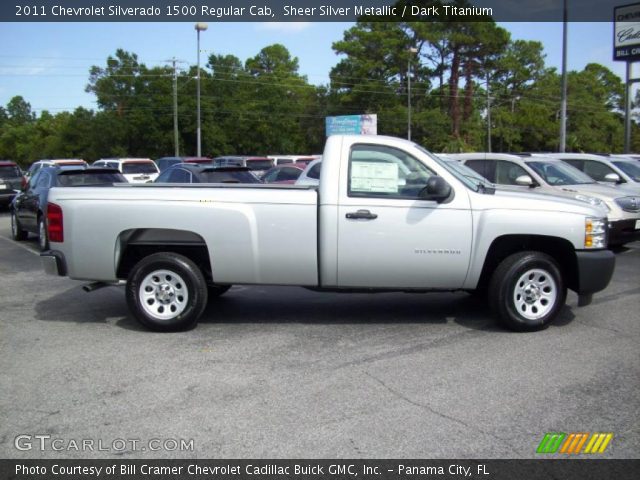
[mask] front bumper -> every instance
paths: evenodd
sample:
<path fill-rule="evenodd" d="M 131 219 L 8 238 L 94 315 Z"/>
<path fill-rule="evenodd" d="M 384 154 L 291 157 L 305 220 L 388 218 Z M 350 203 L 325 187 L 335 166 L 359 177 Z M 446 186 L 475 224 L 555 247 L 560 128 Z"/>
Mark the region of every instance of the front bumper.
<path fill-rule="evenodd" d="M 46 274 L 57 276 L 66 276 L 67 272 L 66 261 L 64 256 L 61 252 L 53 250 L 48 250 L 40 253 L 41 261 L 44 270 Z"/>
<path fill-rule="evenodd" d="M 615 254 L 609 250 L 599 250 L 595 251 L 576 251 L 577 269 L 577 285 L 576 294 L 586 296 L 604 290 L 608 285 L 613 275 L 615 264 Z"/>
<path fill-rule="evenodd" d="M 635 241 L 640 240 L 640 229 L 636 229 L 636 222 L 639 220 L 633 219 L 629 219 L 625 220 L 609 221 L 609 245 L 614 246 L 618 246 Z"/>

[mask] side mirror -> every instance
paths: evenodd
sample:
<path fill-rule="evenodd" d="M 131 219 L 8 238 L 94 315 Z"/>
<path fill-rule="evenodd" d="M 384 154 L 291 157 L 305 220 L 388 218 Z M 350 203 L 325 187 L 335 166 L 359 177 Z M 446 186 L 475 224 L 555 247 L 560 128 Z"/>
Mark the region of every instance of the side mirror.
<path fill-rule="evenodd" d="M 516 185 L 522 186 L 526 186 L 531 188 L 535 186 L 535 185 L 532 178 L 528 175 L 520 175 L 522 176 L 518 176 L 515 180 Z"/>
<path fill-rule="evenodd" d="M 419 198 L 423 200 L 430 200 L 438 202 L 442 202 L 450 196 L 452 191 L 451 186 L 441 177 L 433 175 L 429 178 L 425 187 L 419 192 Z"/>
<path fill-rule="evenodd" d="M 621 179 L 619 175 L 616 173 L 610 173 L 606 175 L 605 176 L 603 180 L 606 182 L 615 183 L 621 183 Z"/>

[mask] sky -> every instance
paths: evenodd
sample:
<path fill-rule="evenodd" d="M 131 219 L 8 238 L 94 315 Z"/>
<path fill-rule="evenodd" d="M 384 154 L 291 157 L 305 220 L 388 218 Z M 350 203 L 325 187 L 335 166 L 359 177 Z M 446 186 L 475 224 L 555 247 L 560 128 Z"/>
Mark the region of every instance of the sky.
<path fill-rule="evenodd" d="M 0 23 L 0 105 L 5 105 L 13 96 L 22 95 L 37 113 L 47 109 L 52 113 L 74 109 L 79 106 L 96 109 L 95 96 L 84 91 L 88 78 L 88 72 L 91 65 L 105 66 L 106 58 L 120 48 L 137 54 L 140 61 L 149 67 L 166 64 L 173 57 L 185 62 L 182 66 L 195 65 L 197 54 L 196 33 L 193 23 Z M 263 48 L 274 43 L 282 43 L 299 61 L 299 70 L 313 84 L 327 84 L 329 70 L 341 60 L 332 49 L 332 43 L 343 38 L 343 34 L 353 23 L 310 22 L 306 23 L 250 23 L 222 22 L 209 24 L 208 30 L 201 33 L 202 66 L 210 53 L 235 55 L 242 61 L 254 56 Z M 625 72 L 624 62 L 613 62 L 612 57 L 613 23 L 602 22 L 598 23 L 568 23 L 568 69 L 579 70 L 591 62 L 602 63 L 623 79 Z M 513 39 L 538 40 L 544 44 L 547 66 L 561 68 L 562 23 L 501 23 L 511 34 Z"/>

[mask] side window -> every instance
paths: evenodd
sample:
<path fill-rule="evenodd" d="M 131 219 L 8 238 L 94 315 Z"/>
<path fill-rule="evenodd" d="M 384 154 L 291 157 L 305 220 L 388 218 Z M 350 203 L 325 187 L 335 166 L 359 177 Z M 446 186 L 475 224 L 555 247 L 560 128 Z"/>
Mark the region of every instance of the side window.
<path fill-rule="evenodd" d="M 348 195 L 354 196 L 403 198 L 418 198 L 419 193 L 426 185 L 428 178 L 435 174 L 412 156 L 401 150 L 384 146 L 374 145 L 355 145 L 351 150 L 349 162 Z"/>
<path fill-rule="evenodd" d="M 467 160 L 463 164 L 472 169 L 477 173 L 492 183 L 496 183 L 495 168 L 495 163 L 491 161 L 483 160 Z"/>
<path fill-rule="evenodd" d="M 616 173 L 613 169 L 606 165 L 595 161 L 585 160 L 584 165 L 583 171 L 592 178 L 597 181 L 604 181 L 606 175 L 612 173 Z"/>
<path fill-rule="evenodd" d="M 36 185 L 40 176 L 40 172 L 37 172 L 30 177 L 28 187 L 30 190 L 34 188 L 35 188 Z"/>
<path fill-rule="evenodd" d="M 563 162 L 567 163 L 576 168 L 584 172 L 584 162 L 583 160 L 575 159 L 562 159 Z"/>
<path fill-rule="evenodd" d="M 319 162 L 313 166 L 308 172 L 307 175 L 309 178 L 316 179 L 320 180 L 321 168 L 322 163 L 320 162 Z"/>
<path fill-rule="evenodd" d="M 169 179 L 169 183 L 191 183 L 191 175 L 188 171 L 181 169 L 176 169 L 171 172 Z"/>
<path fill-rule="evenodd" d="M 42 172 L 38 177 L 37 182 L 35 186 L 36 189 L 41 189 L 48 188 L 49 186 L 50 177 L 49 173 L 45 172 Z"/>
<path fill-rule="evenodd" d="M 519 176 L 528 175 L 525 169 L 518 165 L 512 162 L 506 161 L 496 161 L 495 176 L 496 180 L 495 183 L 503 185 L 517 185 L 516 180 Z"/>

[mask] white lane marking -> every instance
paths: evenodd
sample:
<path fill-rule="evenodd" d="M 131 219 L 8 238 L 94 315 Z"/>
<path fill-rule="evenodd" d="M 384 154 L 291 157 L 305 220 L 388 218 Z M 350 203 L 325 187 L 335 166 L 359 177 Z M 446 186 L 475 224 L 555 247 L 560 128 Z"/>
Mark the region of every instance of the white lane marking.
<path fill-rule="evenodd" d="M 17 246 L 37 256 L 40 256 L 39 252 L 34 251 L 30 248 L 25 245 L 22 244 L 14 241 L 6 237 L 0 235 L 0 239 L 2 239 L 12 244 L 13 245 Z"/>

